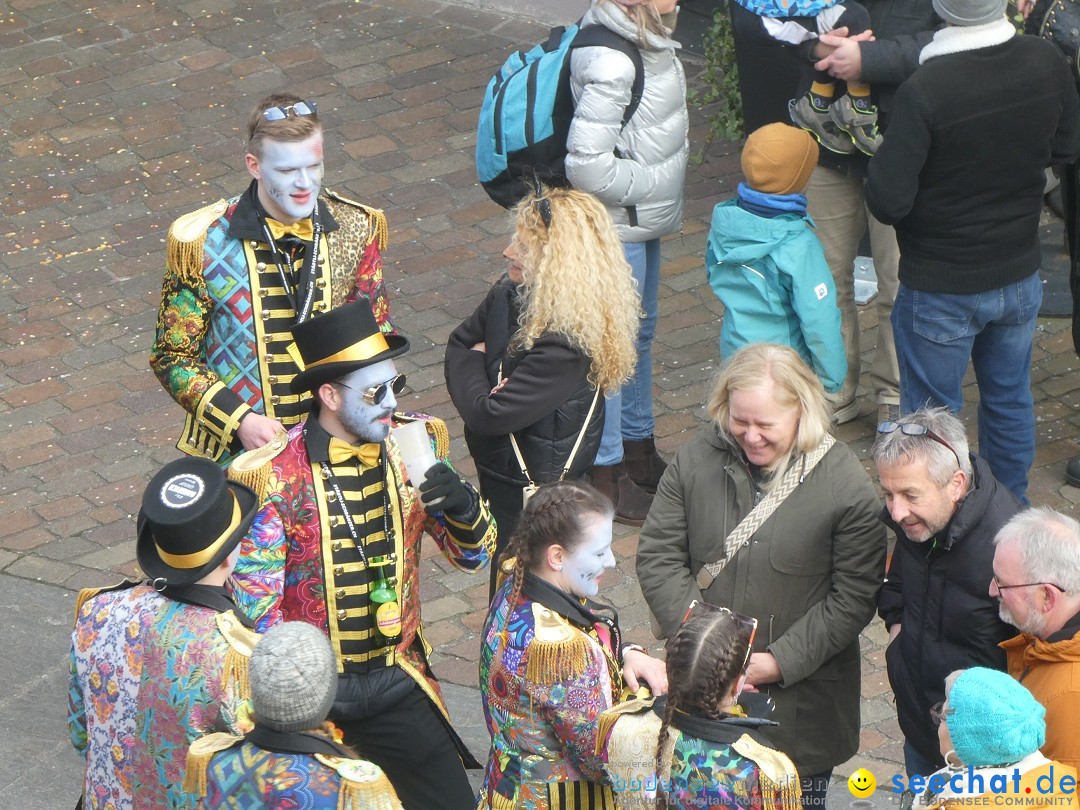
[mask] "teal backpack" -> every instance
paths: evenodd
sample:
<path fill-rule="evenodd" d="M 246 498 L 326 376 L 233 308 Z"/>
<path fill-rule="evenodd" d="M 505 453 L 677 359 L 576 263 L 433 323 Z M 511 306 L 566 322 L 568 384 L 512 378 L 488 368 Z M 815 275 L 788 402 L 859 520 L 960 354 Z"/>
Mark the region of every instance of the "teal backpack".
<path fill-rule="evenodd" d="M 479 116 L 476 149 L 476 167 L 481 184 L 491 199 L 507 209 L 528 194 L 527 177 L 555 186 L 569 186 L 565 173 L 566 142 L 574 110 L 570 81 L 570 55 L 575 48 L 597 46 L 611 48 L 627 55 L 634 64 L 635 72 L 630 101 L 621 120 L 624 127 L 640 104 L 644 81 L 644 70 L 640 52 L 634 44 L 603 26 L 574 24 L 568 28 L 561 26 L 552 29 L 547 40 L 528 51 L 519 50 L 510 55 L 488 83 Z"/>

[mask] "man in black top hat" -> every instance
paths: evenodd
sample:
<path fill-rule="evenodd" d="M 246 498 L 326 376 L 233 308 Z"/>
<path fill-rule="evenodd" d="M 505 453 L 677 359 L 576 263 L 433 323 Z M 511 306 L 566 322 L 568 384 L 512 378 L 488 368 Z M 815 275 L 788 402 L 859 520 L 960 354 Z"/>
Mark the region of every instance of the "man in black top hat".
<path fill-rule="evenodd" d="M 367 302 L 357 301 L 292 329 L 302 370 L 292 382 L 293 391 L 312 391 L 312 409 L 307 421 L 264 448 L 241 455 L 230 468 L 232 477 L 250 482 L 263 497 L 265 505 L 250 536 L 250 555 L 242 561 L 237 595 L 261 625 L 300 619 L 321 628 L 332 641 L 339 675 L 337 698 L 329 718 L 342 728 L 346 742 L 385 771 L 406 808 L 472 808 L 476 802 L 462 766 L 478 767 L 453 730 L 436 681 L 430 674 L 420 621 L 418 572 L 421 534 L 430 533 L 451 565 L 472 572 L 489 564 L 497 531 L 486 506 L 445 460 L 448 448 L 445 427 L 439 420 L 420 416 L 436 440 L 436 464 L 428 470 L 416 493 L 410 484 L 391 425 L 404 380 L 392 360 L 409 349 L 406 337 L 381 334 Z"/>
<path fill-rule="evenodd" d="M 94 800 L 103 796 L 118 810 L 132 810 L 136 794 L 142 807 L 194 808 L 194 798 L 182 795 L 179 781 L 168 775 L 182 774 L 188 745 L 199 735 L 224 727 L 241 734 L 251 727 L 246 665 L 256 638 L 252 622 L 238 610 L 223 586 L 235 567 L 241 541 L 258 512 L 256 494 L 247 486 L 227 481 L 223 472 L 207 459 L 185 458 L 169 463 L 152 478 L 145 492 L 138 520 L 137 560 L 151 581 L 141 584 L 130 582 L 108 589 L 88 589 L 79 593 L 73 634 L 69 721 L 74 746 L 87 758 L 84 792 L 88 806 L 99 806 Z"/>

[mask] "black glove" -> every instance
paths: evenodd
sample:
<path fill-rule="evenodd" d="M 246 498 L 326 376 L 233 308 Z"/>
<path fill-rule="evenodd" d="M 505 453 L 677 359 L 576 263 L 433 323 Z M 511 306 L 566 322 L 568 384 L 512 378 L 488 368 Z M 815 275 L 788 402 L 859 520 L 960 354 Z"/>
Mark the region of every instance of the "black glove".
<path fill-rule="evenodd" d="M 425 480 L 419 486 L 422 502 L 426 511 L 430 514 L 442 513 L 460 515 L 467 513 L 473 501 L 471 492 L 454 470 L 447 465 L 440 462 L 431 467 L 425 474 Z M 444 498 L 437 504 L 431 503 L 438 498 Z"/>

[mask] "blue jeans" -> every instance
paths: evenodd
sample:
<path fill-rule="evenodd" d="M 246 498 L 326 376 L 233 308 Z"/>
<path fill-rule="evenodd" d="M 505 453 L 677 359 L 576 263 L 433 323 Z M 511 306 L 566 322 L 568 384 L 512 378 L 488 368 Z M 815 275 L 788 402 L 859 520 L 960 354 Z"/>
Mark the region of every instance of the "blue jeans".
<path fill-rule="evenodd" d="M 905 771 L 908 779 L 916 775 L 920 775 L 925 777 L 937 771 L 940 767 L 932 760 L 927 758 L 905 739 L 903 750 L 904 754 Z"/>
<path fill-rule="evenodd" d="M 607 398 L 604 427 L 600 446 L 594 463 L 599 466 L 613 465 L 621 462 L 623 455 L 622 441 L 643 439 L 653 436 L 654 424 L 652 397 L 652 346 L 658 314 L 658 295 L 660 276 L 660 239 L 653 239 L 645 242 L 623 243 L 624 252 L 631 269 L 640 295 L 643 315 L 640 319 L 637 340 L 637 361 L 634 375 L 625 383 L 617 394 Z"/>
<path fill-rule="evenodd" d="M 1024 280 L 990 291 L 974 294 L 929 293 L 910 289 L 901 282 L 891 316 L 900 370 L 902 412 L 909 413 L 927 404 L 945 406 L 956 414 L 963 406 L 962 382 L 970 359 L 979 388 L 978 431 L 979 453 L 987 460 L 995 477 L 1026 504 L 1027 476 L 1035 455 L 1035 423 L 1030 377 L 1033 334 L 1042 297 L 1042 285 L 1037 271 Z"/>

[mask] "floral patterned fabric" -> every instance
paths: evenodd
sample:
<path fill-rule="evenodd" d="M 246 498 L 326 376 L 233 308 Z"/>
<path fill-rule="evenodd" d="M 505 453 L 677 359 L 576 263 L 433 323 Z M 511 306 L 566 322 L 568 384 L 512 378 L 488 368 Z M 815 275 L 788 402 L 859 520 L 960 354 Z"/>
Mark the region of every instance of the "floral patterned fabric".
<path fill-rule="evenodd" d="M 586 639 L 588 652 L 585 670 L 573 677 L 542 682 L 531 681 L 526 674 L 531 647 L 536 639 L 536 625 L 541 613 L 548 620 L 558 615 L 522 595 L 512 610 L 508 603 L 512 581 L 507 581 L 495 596 L 484 628 L 480 672 L 483 706 L 492 745 L 486 767 L 481 807 L 512 807 L 527 810 L 549 810 L 549 783 L 582 781 L 608 783 L 601 756 L 595 754 L 598 715 L 613 704 L 611 668 L 602 647 L 592 636 L 558 616 L 558 620 Z M 506 626 L 506 646 L 499 656 L 500 636 Z"/>
<path fill-rule="evenodd" d="M 763 802 L 756 763 L 734 751 L 730 745 L 702 740 L 681 733 L 675 743 L 671 765 L 668 799 L 671 810 L 696 810 L 701 807 L 722 808 L 729 810 L 760 810 Z"/>
<path fill-rule="evenodd" d="M 244 545 L 262 558 L 243 558 L 233 577 L 235 600 L 262 631 L 280 621 L 305 621 L 329 633 L 323 551 L 324 505 L 317 496 L 302 424 L 290 430 L 287 447 L 270 462 L 269 482 L 264 493 L 265 502 Z M 479 570 L 489 563 L 495 547 L 496 527 L 483 503 L 472 525 L 463 525 L 443 515 L 429 516 L 407 482 L 408 476 L 392 433 L 384 443 L 388 464 L 393 468 L 401 514 L 390 518 L 391 525 L 402 525 L 402 554 L 397 569 L 401 598 L 401 639 L 396 648 L 396 662 L 404 667 L 448 718 L 438 685 L 428 670 L 426 656 L 430 651 L 422 637 L 418 574 L 422 534 L 429 533 L 452 566 L 465 571 Z"/>
<path fill-rule="evenodd" d="M 254 810 L 337 810 L 342 779 L 337 771 L 309 755 L 270 752 L 245 741 L 214 756 L 207 770 L 207 793 L 200 807 L 205 809 Z M 400 807 L 396 799 L 386 796 L 387 803 Z"/>
<path fill-rule="evenodd" d="M 180 794 L 189 742 L 217 726 L 242 734 L 251 728 L 250 703 L 241 697 L 237 686 L 224 684 L 223 664 L 230 645 L 218 627 L 216 610 L 170 601 L 145 584 L 107 592 L 87 600 L 78 612 L 72 638 L 69 698 L 69 724 L 73 746 L 86 757 L 85 806 L 94 810 L 128 810 L 195 807 L 193 799 Z"/>

